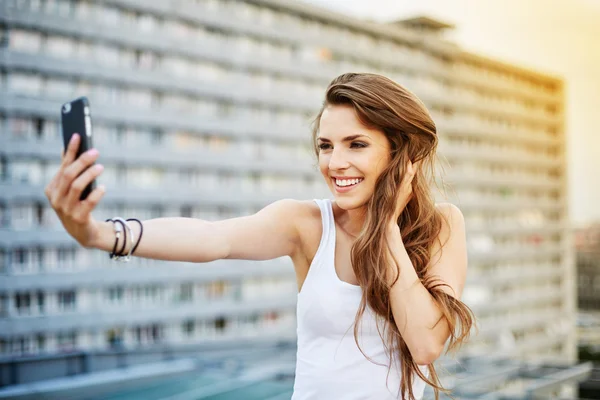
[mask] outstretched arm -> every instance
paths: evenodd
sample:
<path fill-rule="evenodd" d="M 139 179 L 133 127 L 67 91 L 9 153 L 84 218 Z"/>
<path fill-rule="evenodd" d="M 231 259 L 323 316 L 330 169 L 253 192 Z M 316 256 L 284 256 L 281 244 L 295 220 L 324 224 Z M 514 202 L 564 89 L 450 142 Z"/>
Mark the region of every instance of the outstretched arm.
<path fill-rule="evenodd" d="M 142 238 L 134 255 L 148 258 L 177 261 L 206 262 L 224 258 L 263 260 L 294 254 L 300 241 L 297 224 L 305 205 L 300 201 L 285 199 L 272 203 L 253 215 L 213 222 L 189 218 L 161 218 L 142 221 L 144 228 Z M 84 200 L 79 199 L 84 188 L 103 171 L 101 165 L 92 165 L 100 155 L 94 148 L 75 159 L 80 138 L 75 135 L 63 156 L 61 165 L 56 175 L 46 187 L 45 193 L 67 232 L 83 246 L 111 251 L 116 240 L 112 222 L 101 222 L 94 219 L 91 213 L 104 195 L 104 187 L 98 187 Z M 135 238 L 139 238 L 140 226 L 136 223 L 130 223 Z M 132 243 L 127 244 L 126 255 Z"/>
<path fill-rule="evenodd" d="M 144 227 L 143 236 L 134 254 L 139 257 L 165 260 L 199 262 L 207 262 L 219 259 L 237 259 L 264 260 L 293 255 L 299 242 L 299 237 L 293 217 L 299 215 L 300 201 L 285 199 L 274 202 L 253 215 L 212 222 L 194 218 L 160 218 L 142 221 Z M 101 222 L 99 226 L 98 235 L 90 242 L 89 247 L 111 251 L 116 240 L 112 222 Z M 136 238 L 139 237 L 139 224 L 130 223 Z"/>

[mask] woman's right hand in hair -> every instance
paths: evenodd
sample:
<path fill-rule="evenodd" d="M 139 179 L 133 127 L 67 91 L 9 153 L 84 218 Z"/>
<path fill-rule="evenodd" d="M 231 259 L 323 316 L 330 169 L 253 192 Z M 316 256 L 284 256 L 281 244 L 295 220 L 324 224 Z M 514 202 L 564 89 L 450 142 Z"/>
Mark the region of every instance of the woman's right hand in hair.
<path fill-rule="evenodd" d="M 45 193 L 66 231 L 80 244 L 85 247 L 89 246 L 99 234 L 99 222 L 92 217 L 91 213 L 104 195 L 105 191 L 104 186 L 99 186 L 89 194 L 85 200 L 80 200 L 80 196 L 86 186 L 99 176 L 103 170 L 103 166 L 99 164 L 93 165 L 99 155 L 97 149 L 92 149 L 82 154 L 76 159 L 76 155 L 80 139 L 79 135 L 75 134 L 71 139 L 66 150 L 62 156 L 62 162 L 57 173 L 45 189 Z"/>

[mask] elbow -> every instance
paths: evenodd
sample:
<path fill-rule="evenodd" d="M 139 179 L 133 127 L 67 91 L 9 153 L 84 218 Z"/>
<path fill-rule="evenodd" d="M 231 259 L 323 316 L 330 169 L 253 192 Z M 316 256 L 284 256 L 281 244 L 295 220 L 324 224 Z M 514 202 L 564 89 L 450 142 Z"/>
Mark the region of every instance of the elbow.
<path fill-rule="evenodd" d="M 441 356 L 444 347 L 441 347 L 432 345 L 425 348 L 420 351 L 415 352 L 413 359 L 417 365 L 422 366 L 426 366 L 432 364 Z"/>

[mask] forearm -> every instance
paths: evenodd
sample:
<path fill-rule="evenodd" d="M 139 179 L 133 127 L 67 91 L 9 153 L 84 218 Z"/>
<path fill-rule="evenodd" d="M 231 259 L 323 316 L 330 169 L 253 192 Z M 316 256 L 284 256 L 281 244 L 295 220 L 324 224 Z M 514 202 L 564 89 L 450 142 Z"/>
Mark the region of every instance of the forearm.
<path fill-rule="evenodd" d="M 449 332 L 447 323 L 443 319 L 439 321 L 442 316 L 442 313 L 429 292 L 420 281 L 404 245 L 398 227 L 390 229 L 387 236 L 388 240 L 388 247 L 393 263 L 389 266 L 392 270 L 391 279 L 395 278 L 397 267 L 400 271 L 398 279 L 391 289 L 390 294 L 390 299 L 392 310 L 396 324 L 414 359 L 424 364 L 437 358 L 444 345 L 444 338 L 448 337 Z"/>
<path fill-rule="evenodd" d="M 227 251 L 220 236 L 216 234 L 214 226 L 211 222 L 199 219 L 175 217 L 176 218 L 159 218 L 142 221 L 143 227 L 143 234 L 138 246 L 133 256 L 163 260 L 197 262 L 208 262 L 226 257 Z M 115 234 L 113 222 L 100 222 L 98 235 L 88 247 L 92 247 L 109 252 L 113 250 L 115 239 Z M 136 243 L 140 235 L 140 227 L 138 223 L 130 220 L 128 224 L 132 229 Z M 125 253 L 126 255 L 132 245 L 128 229 L 127 232 L 127 242 Z M 123 242 L 122 236 L 118 245 L 117 252 L 121 249 Z"/>

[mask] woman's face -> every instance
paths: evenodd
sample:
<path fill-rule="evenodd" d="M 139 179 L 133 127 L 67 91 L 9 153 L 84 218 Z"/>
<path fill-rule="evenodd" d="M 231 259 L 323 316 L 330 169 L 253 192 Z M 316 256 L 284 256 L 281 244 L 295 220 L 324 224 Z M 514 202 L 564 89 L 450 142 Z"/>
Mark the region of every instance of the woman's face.
<path fill-rule="evenodd" d="M 319 151 L 319 168 L 335 198 L 336 202 L 342 209 L 349 210 L 361 207 L 367 203 L 373 195 L 376 181 L 390 161 L 390 144 L 384 133 L 379 130 L 366 127 L 359 121 L 354 110 L 351 106 L 336 106 L 327 107 L 322 113 L 317 140 L 317 144 Z"/>

